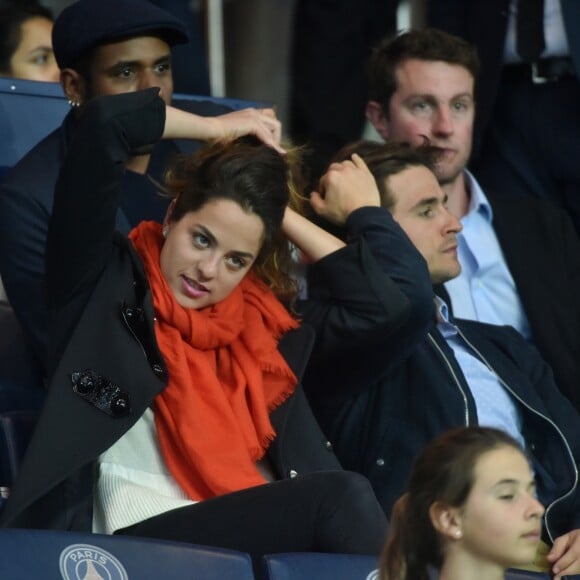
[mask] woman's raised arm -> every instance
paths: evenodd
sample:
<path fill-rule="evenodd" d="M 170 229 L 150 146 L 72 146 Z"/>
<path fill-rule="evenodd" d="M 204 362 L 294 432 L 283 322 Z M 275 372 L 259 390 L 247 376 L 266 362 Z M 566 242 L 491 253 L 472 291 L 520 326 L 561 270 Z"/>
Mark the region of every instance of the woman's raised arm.
<path fill-rule="evenodd" d="M 311 204 L 316 213 L 324 217 L 335 224 L 344 225 L 349 215 L 357 209 L 367 206 L 380 206 L 380 196 L 374 179 L 363 160 L 356 153 L 351 160 L 332 164 L 326 174 L 321 178 L 319 190 L 311 193 Z M 345 246 L 344 242 L 287 207 L 283 222 L 283 230 L 285 234 L 303 253 L 308 260 L 315 262 L 335 251 Z"/>
<path fill-rule="evenodd" d="M 276 117 L 274 110 L 270 108 L 259 109 L 249 108 L 235 111 L 214 117 L 204 117 L 167 106 L 166 111 L 166 118 L 163 138 L 170 139 L 192 139 L 207 140 L 223 138 L 234 138 L 249 134 L 253 134 L 266 144 L 284 154 L 284 149 L 280 146 L 281 132 L 281 123 Z"/>

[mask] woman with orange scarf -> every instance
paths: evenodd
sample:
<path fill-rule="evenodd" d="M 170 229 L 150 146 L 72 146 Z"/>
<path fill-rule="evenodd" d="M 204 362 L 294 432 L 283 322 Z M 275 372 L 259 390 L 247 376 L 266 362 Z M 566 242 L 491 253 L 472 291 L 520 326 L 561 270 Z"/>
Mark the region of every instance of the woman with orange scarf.
<path fill-rule="evenodd" d="M 58 181 L 47 249 L 47 292 L 52 317 L 50 340 L 50 388 L 47 401 L 14 487 L 0 518 L 2 526 L 88 530 L 179 540 L 247 551 L 257 563 L 264 553 L 290 551 L 378 553 L 384 537 L 385 518 L 366 479 L 342 470 L 310 411 L 299 382 L 313 344 L 312 332 L 290 313 L 296 286 L 289 274 L 292 254 L 287 239 L 295 243 L 332 283 L 335 301 L 340 304 L 340 278 L 361 279 L 357 300 L 363 317 L 376 316 L 378 325 L 400 315 L 407 305 L 402 295 L 376 296 L 383 275 L 360 243 L 345 244 L 289 209 L 296 163 L 279 148 L 280 126 L 271 111 L 240 111 L 209 120 L 166 108 L 154 89 L 140 92 L 99 98 L 87 107 Z M 163 188 L 174 197 L 164 224 L 142 222 L 126 239 L 113 230 L 124 161 L 162 137 L 225 138 L 176 163 Z"/>

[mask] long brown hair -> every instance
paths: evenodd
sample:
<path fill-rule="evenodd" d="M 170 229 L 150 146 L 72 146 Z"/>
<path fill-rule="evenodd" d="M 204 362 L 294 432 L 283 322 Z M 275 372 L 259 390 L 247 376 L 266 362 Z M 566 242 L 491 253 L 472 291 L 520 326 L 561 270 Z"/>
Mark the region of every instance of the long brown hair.
<path fill-rule="evenodd" d="M 443 554 L 440 539 L 430 520 L 429 509 L 434 502 L 441 501 L 451 506 L 460 507 L 464 504 L 474 484 L 474 469 L 480 457 L 487 452 L 503 447 L 514 448 L 525 454 L 519 444 L 505 432 L 492 428 L 478 427 L 457 428 L 442 435 L 426 446 L 417 459 L 412 470 L 406 492 L 396 503 L 391 514 L 389 533 L 381 559 L 380 580 L 429 580 L 428 566 L 439 570 L 443 562 Z"/>

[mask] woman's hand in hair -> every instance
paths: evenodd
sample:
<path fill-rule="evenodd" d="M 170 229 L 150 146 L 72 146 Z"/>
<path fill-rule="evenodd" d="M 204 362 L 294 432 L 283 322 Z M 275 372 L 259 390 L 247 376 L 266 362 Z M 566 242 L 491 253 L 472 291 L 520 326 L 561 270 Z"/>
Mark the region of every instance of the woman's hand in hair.
<path fill-rule="evenodd" d="M 266 144 L 283 154 L 286 151 L 280 146 L 282 130 L 281 122 L 277 119 L 275 111 L 270 108 L 259 109 L 247 108 L 213 118 L 220 124 L 221 136 L 234 138 L 249 134 L 254 135 Z"/>
<path fill-rule="evenodd" d="M 380 197 L 375 179 L 360 156 L 353 154 L 351 159 L 338 163 L 332 163 L 320 180 L 318 190 L 311 193 L 310 202 L 315 212 L 332 223 L 339 225 L 344 225 L 349 215 L 358 208 L 369 206 L 380 207 Z"/>
<path fill-rule="evenodd" d="M 247 108 L 214 117 L 203 117 L 168 106 L 166 110 L 166 119 L 163 137 L 167 139 L 196 139 L 205 140 L 240 137 L 246 135 L 254 135 L 263 142 L 283 155 L 286 151 L 280 146 L 281 136 L 281 123 L 277 118 L 274 110 L 270 108 L 261 109 Z"/>
<path fill-rule="evenodd" d="M 552 566 L 553 576 L 553 580 L 560 580 L 564 576 L 580 574 L 580 529 L 576 529 L 557 538 L 546 558 Z"/>

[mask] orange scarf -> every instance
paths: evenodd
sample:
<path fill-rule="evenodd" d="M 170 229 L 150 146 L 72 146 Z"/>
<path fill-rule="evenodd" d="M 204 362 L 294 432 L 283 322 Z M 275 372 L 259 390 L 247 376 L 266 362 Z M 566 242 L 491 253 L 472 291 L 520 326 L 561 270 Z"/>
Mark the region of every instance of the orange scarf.
<path fill-rule="evenodd" d="M 168 387 L 155 398 L 155 419 L 161 451 L 170 472 L 191 499 L 201 500 L 261 484 L 266 482 L 255 466 L 276 434 L 269 420 L 269 412 L 283 402 L 294 391 L 297 379 L 277 349 L 277 341 L 287 331 L 299 325 L 268 288 L 251 274 L 247 275 L 228 297 L 217 304 L 198 310 L 184 308 L 177 303 L 160 269 L 160 254 L 163 243 L 161 226 L 153 222 L 143 222 L 128 235 L 142 260 L 152 293 L 157 322 L 155 326 L 157 342 L 169 370 Z"/>

